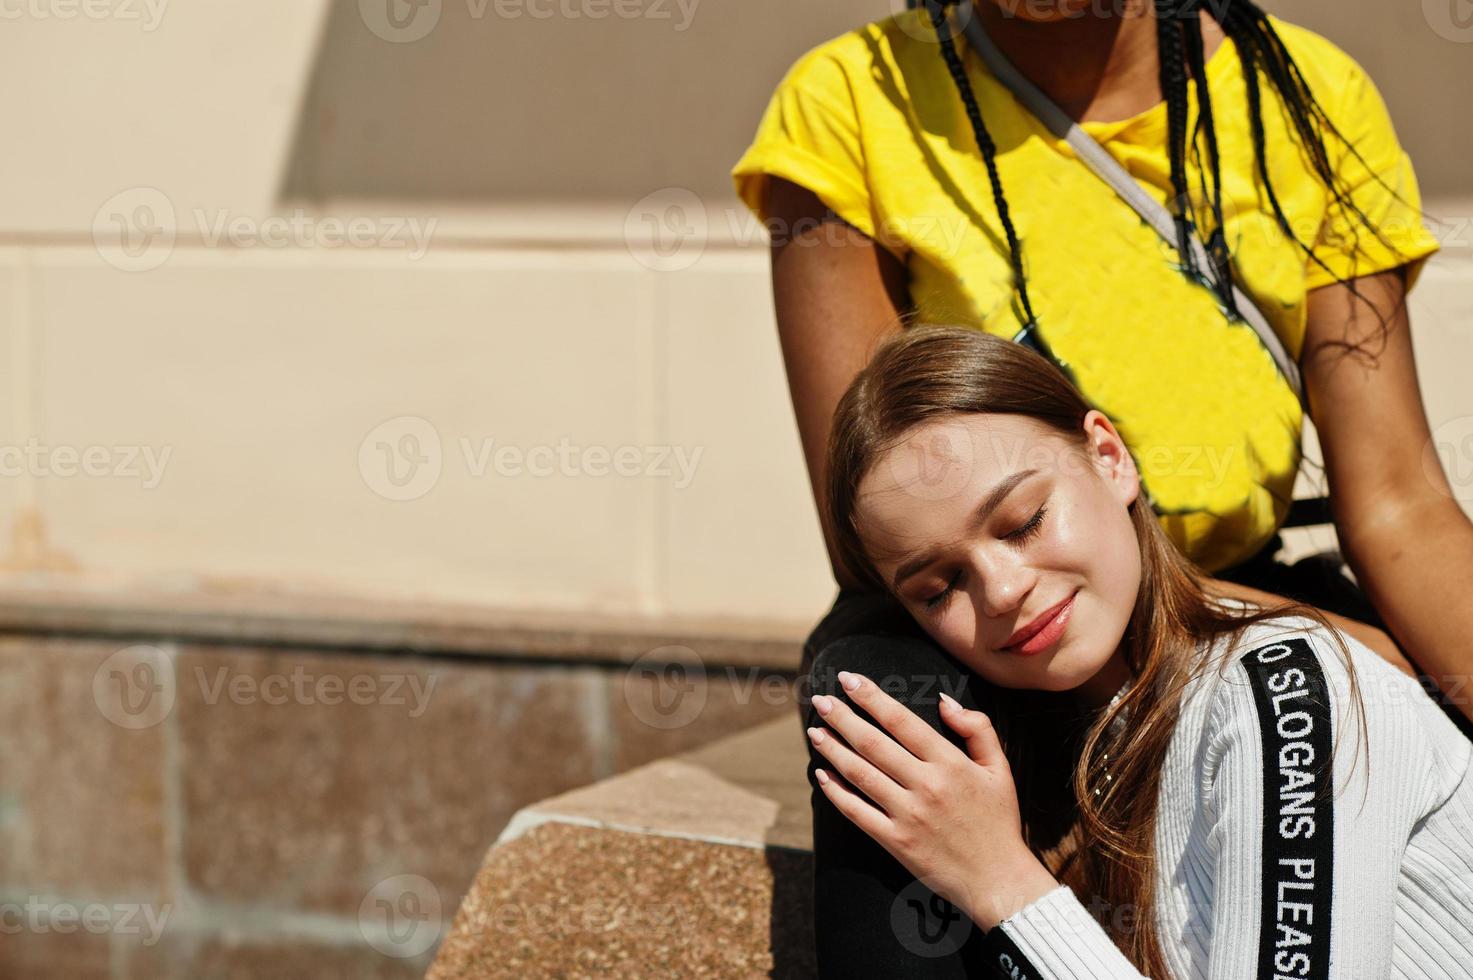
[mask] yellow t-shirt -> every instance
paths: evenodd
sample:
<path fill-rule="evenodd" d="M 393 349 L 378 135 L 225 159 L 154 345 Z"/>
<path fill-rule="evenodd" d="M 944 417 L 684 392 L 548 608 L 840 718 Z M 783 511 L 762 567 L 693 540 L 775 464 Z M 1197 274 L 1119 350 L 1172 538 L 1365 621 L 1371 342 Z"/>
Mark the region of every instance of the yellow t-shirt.
<path fill-rule="evenodd" d="M 978 56 L 958 38 L 958 49 L 998 152 L 996 165 L 1023 254 L 1031 301 L 1045 339 L 1072 371 L 1085 397 L 1111 419 L 1130 448 L 1163 528 L 1186 554 L 1210 572 L 1252 557 L 1285 519 L 1300 461 L 1301 407 L 1251 327 L 1226 320 L 1212 292 L 1179 272 L 1176 252 L 990 74 Z M 813 190 L 838 215 L 886 247 L 905 263 L 919 322 L 964 324 L 1010 338 L 1020 329 L 1007 247 L 980 150 L 927 18 L 918 8 L 865 26 L 813 48 L 794 62 L 771 98 L 753 142 L 731 172 L 738 195 L 765 224 L 765 177 L 773 174 Z M 1269 175 L 1273 189 L 1296 234 L 1330 269 L 1346 279 L 1409 264 L 1408 288 L 1438 244 L 1421 220 L 1419 193 L 1411 161 L 1399 145 L 1382 98 L 1361 66 L 1329 41 L 1306 29 L 1270 18 L 1323 108 L 1364 159 L 1364 166 L 1328 135 L 1326 148 L 1357 203 L 1395 249 L 1362 228 L 1358 257 L 1327 207 L 1330 198 L 1292 141 L 1289 119 L 1268 79 L 1260 77 Z M 1305 333 L 1307 291 L 1336 281 L 1280 232 L 1256 174 L 1244 79 L 1234 43 L 1226 38 L 1206 64 L 1222 169 L 1225 234 L 1239 280 L 1297 360 Z M 1159 202 L 1171 193 L 1164 103 L 1127 120 L 1082 125 Z M 1188 153 L 1188 186 L 1198 194 L 1199 177 Z"/>

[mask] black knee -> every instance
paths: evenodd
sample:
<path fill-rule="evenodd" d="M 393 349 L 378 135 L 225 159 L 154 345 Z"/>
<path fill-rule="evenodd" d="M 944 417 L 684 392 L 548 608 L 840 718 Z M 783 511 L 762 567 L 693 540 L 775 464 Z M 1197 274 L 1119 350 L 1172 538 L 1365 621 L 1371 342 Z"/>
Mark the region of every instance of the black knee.
<path fill-rule="evenodd" d="M 824 719 L 811 705 L 812 694 L 828 695 L 842 701 L 864 719 L 884 729 L 862 706 L 856 704 L 836 677 L 841 670 L 860 675 L 959 745 L 963 742 L 940 717 L 940 693 L 946 693 L 966 707 L 977 708 L 983 682 L 928 638 L 888 634 L 857 634 L 834 639 L 816 654 L 807 677 L 807 696 L 802 699 L 805 726 L 824 727 Z"/>

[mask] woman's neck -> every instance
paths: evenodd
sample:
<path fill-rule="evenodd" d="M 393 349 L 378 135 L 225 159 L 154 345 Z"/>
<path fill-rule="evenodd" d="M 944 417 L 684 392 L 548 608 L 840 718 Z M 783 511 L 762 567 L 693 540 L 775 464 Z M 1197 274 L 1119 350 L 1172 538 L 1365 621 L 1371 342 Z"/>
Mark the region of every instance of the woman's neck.
<path fill-rule="evenodd" d="M 1112 699 L 1133 677 L 1122 648 L 1118 648 L 1107 661 L 1088 681 L 1071 691 L 1076 703 L 1091 713 L 1099 711 L 1108 706 Z"/>
<path fill-rule="evenodd" d="M 1003 10 L 1037 0 L 972 0 L 985 31 L 1020 72 L 1041 88 L 1074 121 L 1116 121 L 1134 117 L 1164 100 L 1160 89 L 1154 6 L 1147 0 L 1130 0 L 1122 11 L 1093 9 L 1115 5 L 1091 4 L 1089 9 L 1064 19 L 1047 22 L 1032 21 Z M 1225 36 L 1213 18 L 1202 16 L 1204 58 L 1210 58 Z"/>

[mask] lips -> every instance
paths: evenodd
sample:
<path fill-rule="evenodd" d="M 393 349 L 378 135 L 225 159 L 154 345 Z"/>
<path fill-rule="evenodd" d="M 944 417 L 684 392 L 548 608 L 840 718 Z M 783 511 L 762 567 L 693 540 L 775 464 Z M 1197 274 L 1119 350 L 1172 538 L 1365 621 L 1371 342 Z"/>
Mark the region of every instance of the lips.
<path fill-rule="evenodd" d="M 1000 649 L 1006 651 L 1013 651 L 1050 625 L 1064 607 L 1070 603 L 1077 593 L 1077 589 L 1067 597 L 1045 611 L 1027 625 L 1014 633 Z"/>

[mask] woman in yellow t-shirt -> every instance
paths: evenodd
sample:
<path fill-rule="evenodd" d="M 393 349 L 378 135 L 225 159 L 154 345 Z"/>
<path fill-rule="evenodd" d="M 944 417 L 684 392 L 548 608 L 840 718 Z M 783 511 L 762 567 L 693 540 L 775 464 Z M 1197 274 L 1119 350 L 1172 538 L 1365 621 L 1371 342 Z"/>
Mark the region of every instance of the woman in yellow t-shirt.
<path fill-rule="evenodd" d="M 1458 700 L 1443 707 L 1465 725 L 1469 699 L 1450 691 L 1473 664 L 1473 608 L 1449 584 L 1473 580 L 1473 529 L 1427 450 L 1431 442 L 1412 359 L 1405 297 L 1437 243 L 1422 223 L 1417 181 L 1376 87 L 1356 62 L 1325 38 L 1236 0 L 1200 8 L 1195 0 L 1127 0 L 1124 9 L 1088 0 L 977 0 L 971 11 L 1003 54 L 1175 215 L 1179 244 L 1194 233 L 1209 247 L 1207 268 L 1158 234 L 999 82 L 964 41 L 954 0 L 925 0 L 925 5 L 861 27 L 802 54 L 776 88 L 751 145 L 731 172 L 739 195 L 772 232 L 773 287 L 782 349 L 814 493 L 822 501 L 824 453 L 834 406 L 879 339 L 912 322 L 958 323 L 1035 345 L 1065 369 L 1087 399 L 1117 425 L 1164 531 L 1224 594 L 1265 603 L 1282 594 L 1342 615 L 1331 619 L 1407 671 L 1414 668 Z M 884 929 L 823 930 L 823 922 L 848 921 L 906 883 L 826 805 L 809 769 L 815 813 L 821 956 L 832 964 L 864 932 L 843 962 L 874 969 L 908 955 Z M 1254 301 L 1302 371 L 1307 405 L 1320 437 L 1340 547 L 1364 594 L 1332 564 L 1274 561 L 1300 462 L 1301 403 L 1235 305 L 1233 284 Z M 824 521 L 839 597 L 804 645 L 803 676 L 820 648 L 842 641 L 879 664 L 888 646 L 903 678 L 904 644 L 927 640 L 892 597 L 866 592 L 838 558 Z M 915 711 L 940 728 L 933 691 L 911 699 Z M 1019 621 L 1038 612 L 1024 596 Z"/>

